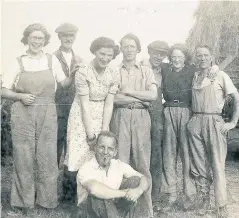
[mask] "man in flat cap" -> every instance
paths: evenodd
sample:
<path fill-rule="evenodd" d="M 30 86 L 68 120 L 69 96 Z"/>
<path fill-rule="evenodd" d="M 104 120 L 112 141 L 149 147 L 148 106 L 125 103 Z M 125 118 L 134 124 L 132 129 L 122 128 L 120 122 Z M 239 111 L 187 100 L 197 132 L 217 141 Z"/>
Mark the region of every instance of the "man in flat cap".
<path fill-rule="evenodd" d="M 150 169 L 152 177 L 152 201 L 154 202 L 158 200 L 159 192 L 161 186 L 162 164 L 162 149 L 161 144 L 162 146 L 163 124 L 163 116 L 162 93 L 161 87 L 162 79 L 161 70 L 166 64 L 162 62 L 168 56 L 169 47 L 166 42 L 157 40 L 153 42 L 148 45 L 148 49 L 149 59 L 141 61 L 142 65 L 149 66 L 153 71 L 155 78 L 159 85 L 158 88 L 158 96 L 156 101 L 154 101 L 150 104 L 149 111 L 151 119 L 151 160 Z"/>
<path fill-rule="evenodd" d="M 72 49 L 72 47 L 76 37 L 78 29 L 75 25 L 68 23 L 63 23 L 54 31 L 59 34 L 57 35 L 61 42 L 61 46 L 54 54 L 60 62 L 63 70 L 66 76 L 69 77 L 70 74 L 78 69 L 79 65 L 82 61 L 81 57 L 76 56 Z M 58 133 L 57 156 L 58 166 L 64 149 L 64 158 L 66 153 L 66 142 L 67 126 L 68 118 L 71 106 L 74 99 L 75 93 L 74 80 L 72 84 L 69 88 L 63 88 L 59 83 L 57 86 L 56 96 L 56 100 L 58 120 Z M 76 183 L 69 178 L 76 178 L 73 176 L 68 176 L 69 173 L 66 168 L 64 171 L 65 177 L 63 183 L 63 192 L 65 200 L 73 200 L 72 195 L 74 196 L 76 193 Z"/>

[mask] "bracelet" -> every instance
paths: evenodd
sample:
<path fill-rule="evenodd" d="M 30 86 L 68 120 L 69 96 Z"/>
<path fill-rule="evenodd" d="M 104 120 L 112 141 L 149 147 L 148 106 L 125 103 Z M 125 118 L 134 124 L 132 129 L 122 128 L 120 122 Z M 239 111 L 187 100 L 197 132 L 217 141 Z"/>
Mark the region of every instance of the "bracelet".
<path fill-rule="evenodd" d="M 91 142 L 95 140 L 96 138 L 96 136 L 95 133 L 93 138 L 88 138 L 88 135 L 87 137 L 87 141 Z"/>

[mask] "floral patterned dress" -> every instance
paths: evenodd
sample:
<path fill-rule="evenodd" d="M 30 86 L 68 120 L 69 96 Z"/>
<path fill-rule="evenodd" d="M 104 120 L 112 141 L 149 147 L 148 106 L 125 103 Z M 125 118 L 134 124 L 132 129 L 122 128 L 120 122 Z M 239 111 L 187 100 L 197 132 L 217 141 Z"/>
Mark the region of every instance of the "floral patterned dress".
<path fill-rule="evenodd" d="M 67 151 L 65 161 L 65 165 L 67 165 L 69 171 L 77 171 L 82 165 L 93 157 L 94 152 L 90 150 L 86 140 L 86 134 L 84 124 L 82 118 L 82 112 L 80 98 L 81 95 L 89 95 L 89 109 L 93 124 L 93 131 L 97 136 L 100 132 L 102 127 L 103 116 L 104 104 L 106 98 L 109 93 L 116 94 L 118 87 L 118 77 L 117 71 L 114 71 L 107 66 L 103 74 L 99 75 L 96 71 L 93 65 L 93 61 L 87 66 L 83 64 L 76 74 L 75 79 L 76 94 L 71 109 L 68 121 L 67 136 Z"/>

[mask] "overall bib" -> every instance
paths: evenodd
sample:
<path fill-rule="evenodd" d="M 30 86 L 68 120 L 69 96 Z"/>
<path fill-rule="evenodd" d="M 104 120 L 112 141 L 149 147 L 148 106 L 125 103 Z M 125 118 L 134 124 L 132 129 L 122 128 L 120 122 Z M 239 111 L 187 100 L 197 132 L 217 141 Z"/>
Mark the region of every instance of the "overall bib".
<path fill-rule="evenodd" d="M 23 66 L 21 57 L 18 59 L 21 69 L 19 80 L 16 86 L 16 92 L 32 94 L 36 96 L 36 97 L 32 105 L 25 105 L 20 101 L 14 102 L 12 109 L 11 122 L 13 146 L 13 176 L 11 196 L 11 205 L 13 206 L 33 208 L 35 203 L 35 195 L 36 197 L 36 203 L 43 207 L 49 208 L 53 208 L 57 206 L 57 179 L 58 175 L 57 158 L 57 124 L 56 107 L 54 102 L 55 94 L 55 81 L 52 72 L 52 66 L 51 56 L 47 54 L 49 70 L 34 72 L 25 71 Z"/>
<path fill-rule="evenodd" d="M 221 116 L 221 111 L 217 101 L 217 98 L 214 86 L 215 76 L 211 79 L 211 83 L 207 86 L 201 88 L 193 86 L 192 93 L 192 109 L 194 114 L 188 124 L 190 149 L 192 157 L 192 161 L 191 170 L 200 191 L 204 193 L 208 194 L 210 190 L 210 186 L 212 182 L 211 173 L 212 169 L 213 177 L 216 205 L 220 207 L 225 205 L 227 201 L 226 183 L 225 172 L 225 162 L 227 151 L 226 135 L 220 132 L 220 130 L 224 122 Z"/>

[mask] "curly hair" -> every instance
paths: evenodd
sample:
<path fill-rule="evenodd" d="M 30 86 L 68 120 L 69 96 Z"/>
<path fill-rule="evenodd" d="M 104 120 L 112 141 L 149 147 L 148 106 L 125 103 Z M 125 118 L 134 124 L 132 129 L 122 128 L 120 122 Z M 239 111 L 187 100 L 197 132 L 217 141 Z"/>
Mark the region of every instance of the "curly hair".
<path fill-rule="evenodd" d="M 122 46 L 122 41 L 125 39 L 129 39 L 134 40 L 137 46 L 138 51 L 141 52 L 141 46 L 139 38 L 135 35 L 131 33 L 127 34 L 124 36 L 123 37 L 120 41 L 120 45 Z"/>
<path fill-rule="evenodd" d="M 97 38 L 91 43 L 90 50 L 93 55 L 96 51 L 97 51 L 102 48 L 112 48 L 114 52 L 113 58 L 114 60 L 116 56 L 119 55 L 120 51 L 119 46 L 115 44 L 115 43 L 112 39 L 105 37 L 101 37 Z"/>
<path fill-rule="evenodd" d="M 179 44 L 175 44 L 172 46 L 171 47 L 169 51 L 169 59 L 171 63 L 171 56 L 173 51 L 176 50 L 180 50 L 185 56 L 185 65 L 190 65 L 192 62 L 192 56 L 189 50 L 186 46 L 187 45 L 181 44 L 177 43 Z"/>
<path fill-rule="evenodd" d="M 25 45 L 29 44 L 28 43 L 28 38 L 31 33 L 35 31 L 42 31 L 40 32 L 44 33 L 45 37 L 45 41 L 44 46 L 46 46 L 49 42 L 51 36 L 50 35 L 46 28 L 41 24 L 39 23 L 36 23 L 32 24 L 26 27 L 23 33 L 23 39 L 22 37 L 21 42 Z"/>

